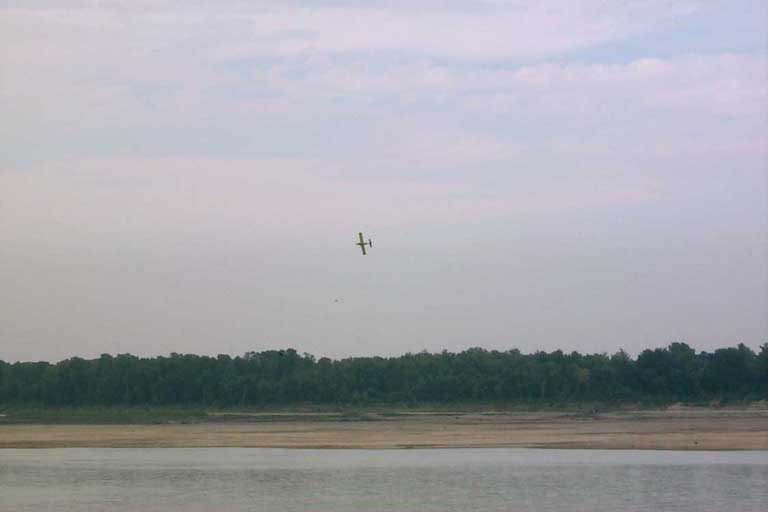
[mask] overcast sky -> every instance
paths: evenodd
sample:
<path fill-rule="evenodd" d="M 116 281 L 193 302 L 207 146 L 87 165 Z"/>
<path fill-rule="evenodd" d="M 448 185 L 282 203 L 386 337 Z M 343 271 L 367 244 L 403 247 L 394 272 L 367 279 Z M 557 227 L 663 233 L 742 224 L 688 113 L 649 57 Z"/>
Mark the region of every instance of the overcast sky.
<path fill-rule="evenodd" d="M 92 357 L 102 353 L 165 354 L 172 352 L 216 354 L 289 347 L 327 357 L 464 349 L 473 346 L 499 349 L 631 352 L 683 340 L 702 351 L 743 342 L 755 348 L 768 340 L 768 6 L 762 1 L 360 1 L 265 2 L 193 1 L 45 2 L 0 0 L 0 358 L 8 361 Z M 375 241 L 370 255 L 363 257 L 353 243 L 361 229 Z"/>

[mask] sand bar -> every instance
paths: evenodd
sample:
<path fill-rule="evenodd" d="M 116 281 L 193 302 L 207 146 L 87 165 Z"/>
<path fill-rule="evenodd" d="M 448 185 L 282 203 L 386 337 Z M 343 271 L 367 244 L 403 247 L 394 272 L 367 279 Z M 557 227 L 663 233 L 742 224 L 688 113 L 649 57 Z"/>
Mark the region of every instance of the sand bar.
<path fill-rule="evenodd" d="M 768 450 L 768 410 L 684 408 L 650 411 L 626 411 L 585 415 L 572 413 L 475 411 L 471 412 L 425 411 L 378 414 L 372 413 L 352 421 L 331 414 L 290 416 L 228 413 L 228 421 L 184 424 L 134 425 L 46 425 L 34 424 L 0 425 L 0 448 L 115 447 L 253 447 L 371 449 L 479 447 L 712 450 Z"/>

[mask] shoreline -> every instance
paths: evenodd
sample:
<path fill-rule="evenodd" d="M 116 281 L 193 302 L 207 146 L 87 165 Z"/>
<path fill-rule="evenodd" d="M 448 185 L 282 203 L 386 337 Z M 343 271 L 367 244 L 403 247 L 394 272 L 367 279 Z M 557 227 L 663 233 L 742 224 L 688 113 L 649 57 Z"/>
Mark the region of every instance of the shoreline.
<path fill-rule="evenodd" d="M 768 450 L 768 408 L 734 408 L 720 409 L 674 406 L 655 410 L 624 410 L 592 414 L 546 411 L 382 410 L 351 417 L 343 413 L 290 411 L 250 412 L 227 411 L 210 413 L 216 421 L 151 424 L 78 424 L 0 423 L 0 448 L 62 448 L 85 447 L 124 448 L 172 448 L 241 447 L 315 449 L 505 448 L 528 448 L 679 450 Z"/>

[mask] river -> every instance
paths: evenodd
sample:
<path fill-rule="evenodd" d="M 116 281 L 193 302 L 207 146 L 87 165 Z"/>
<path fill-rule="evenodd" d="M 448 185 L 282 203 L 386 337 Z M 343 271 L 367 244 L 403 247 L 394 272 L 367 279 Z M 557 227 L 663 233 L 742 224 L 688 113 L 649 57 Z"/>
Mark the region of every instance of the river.
<path fill-rule="evenodd" d="M 453 511 L 648 511 L 735 512 L 768 510 L 768 452 L 708 452 L 497 449 L 362 450 L 313 450 L 238 448 L 175 449 L 16 449 L 0 450 L 0 511 L 74 510 L 145 511 Z"/>

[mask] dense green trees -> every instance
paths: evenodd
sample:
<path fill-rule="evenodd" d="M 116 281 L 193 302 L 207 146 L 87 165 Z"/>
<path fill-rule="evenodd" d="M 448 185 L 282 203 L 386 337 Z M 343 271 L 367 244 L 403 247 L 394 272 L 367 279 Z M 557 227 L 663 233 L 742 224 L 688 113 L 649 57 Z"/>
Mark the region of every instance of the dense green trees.
<path fill-rule="evenodd" d="M 240 406 L 300 403 L 363 403 L 519 401 L 536 402 L 598 401 L 661 401 L 727 399 L 756 399 L 768 397 L 768 342 L 756 354 L 745 345 L 698 353 L 684 343 L 674 343 L 667 347 L 644 351 L 634 360 L 622 350 L 614 355 L 553 352 L 525 354 L 515 350 L 501 352 L 475 348 L 459 353 L 411 353 L 394 358 L 368 357 L 332 360 L 286 350 L 245 353 L 243 357 L 182 355 L 174 353 L 168 357 L 142 358 L 127 354 L 88 360 L 74 357 L 55 364 L 40 362 L 0 363 L 0 404 L 26 404 L 68 406 L 95 405 L 175 405 Z"/>

